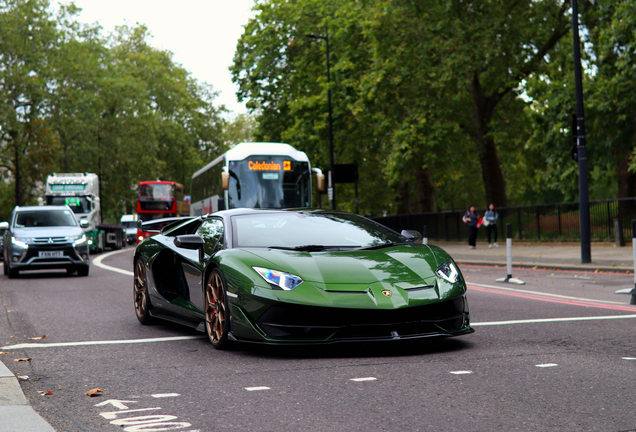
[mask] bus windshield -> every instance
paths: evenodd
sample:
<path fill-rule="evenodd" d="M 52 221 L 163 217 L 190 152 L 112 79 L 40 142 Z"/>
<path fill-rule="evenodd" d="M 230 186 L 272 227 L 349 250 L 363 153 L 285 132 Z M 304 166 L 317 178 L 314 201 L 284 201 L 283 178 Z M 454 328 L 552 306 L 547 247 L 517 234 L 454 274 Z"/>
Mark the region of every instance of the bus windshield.
<path fill-rule="evenodd" d="M 139 201 L 174 201 L 176 197 L 175 194 L 176 188 L 174 184 L 157 184 L 148 183 L 144 184 L 141 184 L 139 188 Z"/>
<path fill-rule="evenodd" d="M 311 199 L 311 177 L 308 163 L 296 161 L 285 156 L 252 156 L 240 161 L 229 161 L 228 166 L 230 178 L 229 189 L 229 208 L 289 208 L 310 207 Z"/>

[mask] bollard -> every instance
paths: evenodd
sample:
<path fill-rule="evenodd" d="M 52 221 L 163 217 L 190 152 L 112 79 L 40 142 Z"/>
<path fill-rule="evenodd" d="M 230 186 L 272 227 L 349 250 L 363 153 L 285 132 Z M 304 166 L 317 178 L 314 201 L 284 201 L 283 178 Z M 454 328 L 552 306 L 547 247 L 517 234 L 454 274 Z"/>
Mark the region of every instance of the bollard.
<path fill-rule="evenodd" d="M 422 237 L 422 244 L 425 245 L 428 243 L 427 234 L 427 225 L 425 225 L 423 226 Z"/>
<path fill-rule="evenodd" d="M 614 220 L 615 242 L 616 247 L 624 247 L 625 245 L 624 239 L 623 236 L 622 224 L 620 219 L 616 218 Z"/>
<path fill-rule="evenodd" d="M 519 285 L 523 285 L 526 283 L 521 280 L 512 277 L 512 231 L 511 224 L 507 222 L 506 227 L 506 234 L 507 264 L 507 277 L 505 278 L 496 279 L 496 282 L 510 283 Z"/>
<path fill-rule="evenodd" d="M 636 219 L 632 219 L 632 244 L 633 248 L 634 266 L 635 266 L 634 271 L 634 287 L 631 292 L 632 294 L 630 301 L 631 306 L 632 305 L 636 305 Z"/>

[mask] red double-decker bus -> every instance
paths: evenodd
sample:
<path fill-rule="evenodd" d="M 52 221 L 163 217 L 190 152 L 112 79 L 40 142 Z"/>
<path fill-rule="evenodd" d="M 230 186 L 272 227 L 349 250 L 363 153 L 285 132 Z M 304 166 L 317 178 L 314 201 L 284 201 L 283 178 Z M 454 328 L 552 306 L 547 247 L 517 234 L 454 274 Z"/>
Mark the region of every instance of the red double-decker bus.
<path fill-rule="evenodd" d="M 190 212 L 189 203 L 185 201 L 184 190 L 184 186 L 178 183 L 170 181 L 143 181 L 138 184 L 137 212 L 139 221 L 146 221 L 165 218 L 183 216 L 188 216 Z M 140 234 L 138 232 L 137 241 L 139 241 Z M 142 233 L 141 237 L 146 237 Z"/>

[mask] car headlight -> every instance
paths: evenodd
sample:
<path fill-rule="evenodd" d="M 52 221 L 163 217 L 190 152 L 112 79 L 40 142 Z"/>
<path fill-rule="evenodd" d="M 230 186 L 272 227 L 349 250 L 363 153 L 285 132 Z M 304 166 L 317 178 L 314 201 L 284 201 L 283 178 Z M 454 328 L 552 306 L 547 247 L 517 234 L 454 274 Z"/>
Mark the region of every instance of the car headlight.
<path fill-rule="evenodd" d="M 77 246 L 86 242 L 87 242 L 87 238 L 85 234 L 81 234 L 83 235 L 72 236 L 71 238 L 73 241 L 73 246 Z"/>
<path fill-rule="evenodd" d="M 32 242 L 32 238 L 23 238 L 11 237 L 11 243 L 15 245 L 24 248 L 28 248 L 28 244 Z"/>
<path fill-rule="evenodd" d="M 452 283 L 456 283 L 459 279 L 459 270 L 455 264 L 452 260 L 448 260 L 438 267 L 435 272 L 437 276 L 441 277 L 446 280 Z"/>
<path fill-rule="evenodd" d="M 270 269 L 259 267 L 252 266 L 252 268 L 271 285 L 280 289 L 285 290 L 294 290 L 297 286 L 303 282 L 303 279 L 298 276 L 292 274 Z"/>

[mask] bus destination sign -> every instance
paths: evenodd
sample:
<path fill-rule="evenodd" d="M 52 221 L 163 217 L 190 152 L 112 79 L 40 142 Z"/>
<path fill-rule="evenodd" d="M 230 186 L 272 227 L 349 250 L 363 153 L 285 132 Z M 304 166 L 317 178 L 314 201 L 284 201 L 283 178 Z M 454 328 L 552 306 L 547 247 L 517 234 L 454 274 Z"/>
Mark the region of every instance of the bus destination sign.
<path fill-rule="evenodd" d="M 249 170 L 254 171 L 281 171 L 281 164 L 277 162 L 272 161 L 268 162 L 264 161 L 254 161 L 250 160 L 248 164 Z M 285 160 L 283 163 L 282 170 L 287 171 L 291 171 L 291 161 Z"/>

